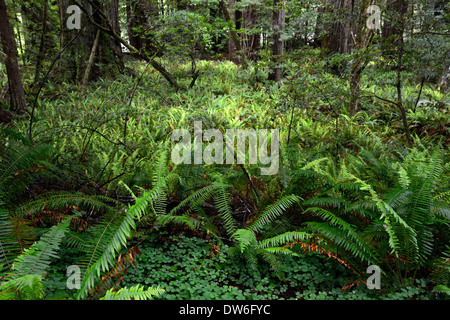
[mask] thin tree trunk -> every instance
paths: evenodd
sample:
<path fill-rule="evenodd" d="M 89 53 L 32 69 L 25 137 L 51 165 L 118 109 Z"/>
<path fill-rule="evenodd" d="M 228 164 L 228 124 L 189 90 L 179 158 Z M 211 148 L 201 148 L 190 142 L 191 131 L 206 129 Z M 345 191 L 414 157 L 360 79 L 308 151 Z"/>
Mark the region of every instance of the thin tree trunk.
<path fill-rule="evenodd" d="M 87 89 L 90 72 L 94 61 L 95 53 L 97 49 L 100 35 L 100 29 L 98 29 L 96 35 L 92 49 L 90 55 L 87 67 L 86 68 L 82 84 L 82 90 L 81 94 L 83 95 L 85 94 Z"/>
<path fill-rule="evenodd" d="M 44 0 L 44 5 L 42 23 L 42 27 L 41 36 L 38 55 L 36 62 L 34 81 L 35 85 L 39 80 L 39 78 L 41 70 L 44 57 L 45 41 L 46 33 L 46 29 L 48 10 L 48 0 Z"/>
<path fill-rule="evenodd" d="M 358 20 L 356 24 L 356 34 L 354 40 L 353 49 L 357 50 L 356 55 L 353 51 L 353 56 L 350 75 L 350 101 L 349 105 L 350 109 L 350 116 L 354 116 L 360 109 L 360 85 L 363 72 L 368 63 L 370 58 L 365 58 L 361 51 L 367 49 L 370 44 L 373 34 L 373 30 L 367 30 L 365 21 L 366 17 L 365 12 L 369 4 L 369 0 L 361 0 L 358 9 Z"/>
<path fill-rule="evenodd" d="M 20 23 L 17 14 L 15 14 L 15 18 L 17 25 L 17 32 L 19 45 L 20 51 L 20 55 L 21 53 L 23 65 L 27 64 L 26 63 L 23 46 L 22 43 L 22 37 L 20 27 Z"/>
<path fill-rule="evenodd" d="M 2 45 L 7 58 L 5 62 L 8 78 L 11 100 L 11 110 L 15 111 L 17 114 L 21 114 L 25 112 L 27 107 L 24 90 L 17 59 L 17 51 L 15 41 L 12 32 L 7 13 L 7 8 L 4 0 L 0 0 L 0 33 Z"/>
<path fill-rule="evenodd" d="M 111 22 L 111 25 L 114 31 L 119 35 L 121 35 L 121 31 L 119 21 L 119 0 L 112 0 L 110 1 L 109 10 L 109 18 Z M 117 57 L 119 61 L 120 69 L 124 68 L 123 56 L 122 54 L 121 43 L 114 39 L 113 40 L 112 48 L 114 53 Z"/>
<path fill-rule="evenodd" d="M 448 51 L 447 52 L 446 59 L 444 64 L 444 68 L 440 79 L 439 85 L 441 93 L 445 94 L 448 90 L 449 89 L 450 73 L 450 50 Z"/>
<path fill-rule="evenodd" d="M 410 147 L 414 145 L 411 137 L 409 128 L 407 120 L 405 106 L 404 108 L 402 97 L 402 81 L 401 77 L 402 61 L 404 50 L 404 42 L 403 37 L 404 23 L 402 19 L 399 25 L 401 25 L 399 42 L 400 40 L 400 46 L 398 55 L 397 72 L 397 81 L 396 85 L 397 93 L 397 105 L 401 113 L 402 121 L 404 128 L 407 142 Z M 404 4 L 405 6 L 408 4 Z"/>
<path fill-rule="evenodd" d="M 225 0 L 220 0 L 219 3 L 220 9 L 225 20 L 228 24 L 228 26 L 231 38 L 233 42 L 234 48 L 234 49 L 240 53 L 241 53 L 241 45 L 239 37 L 235 30 L 235 28 L 233 28 L 234 22 L 230 15 L 228 8 L 228 6 Z"/>
<path fill-rule="evenodd" d="M 395 53 L 393 52 L 393 48 L 400 48 L 400 40 L 403 36 L 404 29 L 402 20 L 407 12 L 408 8 L 407 0 L 394 0 L 388 2 L 386 6 L 386 11 L 387 17 L 384 19 L 382 31 L 382 40 L 383 54 L 387 57 L 395 57 Z"/>
<path fill-rule="evenodd" d="M 273 18 L 272 22 L 273 30 L 272 58 L 271 58 L 273 66 L 269 74 L 268 79 L 279 83 L 281 79 L 281 68 L 282 58 L 284 51 L 284 42 L 281 38 L 284 27 L 285 19 L 285 0 L 273 0 Z"/>

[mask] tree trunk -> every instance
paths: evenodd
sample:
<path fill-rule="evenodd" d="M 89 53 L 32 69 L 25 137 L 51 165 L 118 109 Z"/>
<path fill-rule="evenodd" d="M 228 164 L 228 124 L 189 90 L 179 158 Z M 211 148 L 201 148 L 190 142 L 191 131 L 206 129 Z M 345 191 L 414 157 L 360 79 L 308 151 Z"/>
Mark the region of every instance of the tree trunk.
<path fill-rule="evenodd" d="M 350 53 L 351 47 L 351 38 L 350 33 L 352 29 L 350 21 L 354 20 L 352 18 L 353 12 L 352 8 L 354 1 L 348 0 L 334 0 L 333 9 L 333 15 L 334 21 L 331 28 L 328 29 L 328 38 L 323 47 L 329 49 L 331 53 L 341 53 L 343 54 Z"/>
<path fill-rule="evenodd" d="M 268 79 L 279 83 L 281 79 L 281 70 L 282 58 L 284 51 L 284 42 L 281 38 L 284 27 L 285 21 L 285 0 L 273 0 L 273 18 L 272 23 L 273 29 L 272 58 L 271 56 L 272 64 L 272 68 L 269 74 Z"/>
<path fill-rule="evenodd" d="M 367 49 L 370 44 L 373 34 L 372 30 L 367 30 L 366 23 L 366 10 L 369 4 L 369 0 L 361 0 L 358 8 L 356 8 L 358 12 L 358 19 L 356 25 L 356 34 L 354 38 L 353 51 L 352 50 L 353 55 L 350 76 L 350 101 L 349 105 L 350 109 L 350 116 L 354 116 L 360 109 L 360 85 L 363 72 L 368 63 L 370 58 L 362 52 Z"/>
<path fill-rule="evenodd" d="M 138 50 L 145 50 L 151 54 L 156 54 L 160 57 L 162 54 L 156 40 L 149 33 L 148 35 L 149 20 L 158 18 L 159 13 L 158 4 L 156 0 L 149 1 L 133 0 L 127 2 L 126 8 L 127 12 L 127 31 L 129 39 L 129 43 Z M 114 31 L 120 35 L 120 31 L 116 30 Z M 138 56 L 135 52 L 133 56 Z"/>
<path fill-rule="evenodd" d="M 446 94 L 449 89 L 450 73 L 450 51 L 448 51 L 447 54 L 446 63 L 445 61 L 444 67 L 440 81 L 440 83 L 439 84 L 441 93 Z"/>
<path fill-rule="evenodd" d="M 408 4 L 407 0 L 397 0 L 394 4 L 395 11 L 393 14 L 393 18 L 386 29 L 384 30 L 386 38 L 384 39 L 389 42 L 390 47 L 388 51 L 390 55 L 396 54 L 397 58 L 397 64 L 396 68 L 397 76 L 396 86 L 397 96 L 397 106 L 401 114 L 402 121 L 408 146 L 413 147 L 413 142 L 411 136 L 407 119 L 405 106 L 403 105 L 402 90 L 402 78 L 401 74 L 403 65 L 404 43 L 403 34 L 405 30 L 405 25 L 404 17 L 408 10 Z"/>
<path fill-rule="evenodd" d="M 225 20 L 228 24 L 229 32 L 231 37 L 232 43 L 230 41 L 229 46 L 229 59 L 232 60 L 232 58 L 234 51 L 235 50 L 241 53 L 241 46 L 240 39 L 238 35 L 235 30 L 235 24 L 229 13 L 228 6 L 225 0 L 220 0 L 219 3 L 220 9 Z"/>
<path fill-rule="evenodd" d="M 121 32 L 119 21 L 119 0 L 111 0 L 109 6 L 109 17 L 113 30 L 120 36 Z M 120 42 L 113 38 L 113 42 L 112 47 L 114 53 L 119 61 L 119 65 L 121 70 L 123 70 L 124 66 L 122 50 Z"/>
<path fill-rule="evenodd" d="M 383 54 L 387 57 L 391 57 L 399 56 L 391 49 L 395 48 L 399 48 L 403 37 L 403 33 L 402 20 L 408 9 L 408 5 L 407 0 L 394 0 L 388 2 L 386 6 L 386 17 L 384 18 L 382 31 L 381 35 L 382 37 L 382 42 Z"/>
<path fill-rule="evenodd" d="M 404 49 L 404 43 L 403 36 L 401 36 L 400 39 L 400 46 L 398 55 L 397 74 L 397 82 L 396 86 L 397 92 L 397 104 L 399 109 L 401 113 L 402 121 L 404 128 L 407 142 L 410 147 L 412 147 L 413 143 L 410 133 L 409 126 L 407 120 L 405 106 L 404 108 L 402 97 L 402 86 L 401 77 L 402 61 Z M 402 25 L 403 26 L 403 22 Z"/>
<path fill-rule="evenodd" d="M 48 0 L 45 0 L 43 5 L 44 5 L 42 21 L 41 33 L 41 37 L 40 41 L 38 54 L 36 62 L 34 81 L 35 85 L 39 80 L 39 79 L 45 52 L 44 53 L 45 47 L 46 29 L 48 10 Z"/>
<path fill-rule="evenodd" d="M 81 94 L 83 95 L 85 94 L 87 89 L 90 72 L 94 61 L 95 53 L 97 50 L 100 34 L 100 29 L 98 29 L 96 35 L 92 49 L 90 55 L 87 67 L 86 68 L 82 84 L 82 90 Z"/>
<path fill-rule="evenodd" d="M 21 114 L 25 112 L 27 107 L 26 103 L 25 94 L 18 64 L 16 44 L 13 36 L 11 27 L 9 22 L 5 0 L 0 0 L 0 33 L 2 45 L 7 58 L 5 63 L 8 77 L 9 86 L 11 102 L 11 110 L 15 111 L 17 114 Z"/>
<path fill-rule="evenodd" d="M 164 78 L 168 81 L 175 90 L 175 91 L 179 91 L 179 87 L 177 82 L 167 70 L 159 63 L 144 52 L 139 51 L 114 31 L 108 18 L 104 13 L 100 11 L 99 15 L 102 21 L 106 26 L 103 25 L 88 17 L 90 22 L 96 27 L 100 29 L 108 34 L 113 38 L 122 44 L 131 52 L 136 52 L 140 58 L 150 63 L 152 66 L 154 68 L 162 74 Z M 92 0 L 86 0 L 90 3 L 92 3 Z"/>

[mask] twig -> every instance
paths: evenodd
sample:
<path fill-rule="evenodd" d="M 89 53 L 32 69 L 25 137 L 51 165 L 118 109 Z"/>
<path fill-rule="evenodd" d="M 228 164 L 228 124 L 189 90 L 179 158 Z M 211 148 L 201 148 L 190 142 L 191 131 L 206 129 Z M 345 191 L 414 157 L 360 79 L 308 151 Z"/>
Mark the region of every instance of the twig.
<path fill-rule="evenodd" d="M 374 97 L 386 102 L 390 102 L 389 103 L 393 104 L 398 107 L 399 106 L 397 102 L 384 98 L 378 96 L 374 94 L 370 95 L 366 95 L 360 97 L 362 98 L 367 97 Z"/>

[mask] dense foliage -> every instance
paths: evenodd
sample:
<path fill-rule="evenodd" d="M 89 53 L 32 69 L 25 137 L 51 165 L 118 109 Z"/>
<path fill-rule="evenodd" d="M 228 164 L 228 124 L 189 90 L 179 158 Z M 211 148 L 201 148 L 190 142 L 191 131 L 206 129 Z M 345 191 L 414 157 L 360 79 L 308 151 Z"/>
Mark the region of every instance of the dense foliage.
<path fill-rule="evenodd" d="M 0 139 L 0 299 L 349 299 L 448 299 L 450 290 L 450 103 L 444 77 L 448 63 L 448 4 L 434 1 L 435 6 L 408 0 L 411 10 L 402 17 L 401 44 L 395 38 L 398 27 L 393 28 L 388 51 L 384 34 L 356 35 L 354 48 L 341 52 L 332 46 L 345 36 L 330 32 L 330 25 L 345 25 L 333 12 L 339 1 L 328 1 L 328 12 L 319 1 L 288 1 L 284 25 L 269 24 L 283 1 L 239 1 L 223 10 L 220 1 L 150 1 L 146 8 L 140 1 L 110 1 L 118 4 L 116 20 L 122 29 L 118 37 L 111 36 L 114 18 L 101 12 L 82 19 L 85 27 L 68 43 L 75 30 L 65 31 L 58 4 L 45 1 L 6 1 L 16 44 L 27 46 L 18 53 L 27 104 L 25 112 L 12 103 L 13 91 L 1 90 Z M 201 121 L 203 129 L 279 129 L 279 168 L 275 175 L 261 175 L 262 164 L 174 164 L 172 131 L 184 128 L 193 134 L 195 121 Z M 366 284 L 370 264 L 381 268 L 381 289 L 370 290 Z M 280 79 L 273 78 L 280 62 L 273 48 L 278 41 L 284 41 Z M 68 266 L 80 271 L 79 284 L 70 287 Z M 102 35 L 94 63 L 88 63 L 97 33 Z M 103 1 L 73 1 L 75 5 L 91 9 Z M 0 58 L 1 86 L 11 77 Z M 358 1 L 351 14 L 361 18 L 365 1 Z M 46 12 L 42 22 L 30 11 L 31 7 Z M 393 22 L 398 18 L 387 5 L 385 13 Z M 33 31 L 42 36 L 41 42 L 33 43 Z M 241 18 L 226 20 L 228 10 Z M 281 40 L 276 36 L 282 26 L 285 33 Z M 366 30 L 355 22 L 354 30 Z"/>

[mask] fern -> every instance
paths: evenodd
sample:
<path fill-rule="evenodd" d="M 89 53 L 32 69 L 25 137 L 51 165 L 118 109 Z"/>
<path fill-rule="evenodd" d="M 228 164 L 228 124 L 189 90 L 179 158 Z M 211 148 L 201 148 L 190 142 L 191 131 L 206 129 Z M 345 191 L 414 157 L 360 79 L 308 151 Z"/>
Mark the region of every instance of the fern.
<path fill-rule="evenodd" d="M 379 260 L 375 250 L 370 243 L 366 241 L 354 230 L 350 228 L 346 230 L 339 225 L 339 224 L 335 226 L 328 223 L 318 222 L 308 222 L 307 227 L 312 230 L 321 234 L 327 238 L 333 241 L 333 246 L 340 248 L 350 253 L 354 257 L 370 264 L 376 264 Z"/>
<path fill-rule="evenodd" d="M 225 229 L 228 235 L 232 235 L 236 232 L 237 228 L 236 222 L 235 222 L 230 204 L 230 194 L 227 189 L 225 184 L 222 188 L 218 188 L 215 198 L 215 202 L 218 209 L 219 214 L 223 221 Z"/>
<path fill-rule="evenodd" d="M 88 296 L 91 290 L 99 279 L 101 273 L 108 271 L 114 264 L 116 255 L 127 245 L 127 240 L 131 235 L 131 231 L 136 229 L 136 222 L 142 219 L 148 212 L 148 208 L 152 208 L 152 214 L 159 218 L 158 212 L 161 210 L 156 211 L 154 207 L 155 201 L 164 193 L 164 189 L 168 182 L 172 180 L 176 175 L 171 173 L 159 180 L 154 188 L 149 191 L 144 191 L 141 197 L 136 197 L 136 202 L 125 210 L 120 209 L 106 215 L 101 223 L 97 224 L 92 237 L 94 241 L 85 245 L 86 253 L 81 264 L 84 271 L 83 279 L 79 290 L 76 295 L 77 299 L 83 299 Z M 168 218 L 162 215 L 167 220 Z"/>
<path fill-rule="evenodd" d="M 6 264 L 10 270 L 12 266 L 12 262 L 20 250 L 17 240 L 13 236 L 13 230 L 14 226 L 11 220 L 9 213 L 6 209 L 2 209 L 1 207 L 3 203 L 0 201 L 0 265 Z"/>
<path fill-rule="evenodd" d="M 76 299 L 82 299 L 86 297 L 99 278 L 101 273 L 107 271 L 114 265 L 115 257 L 122 248 L 126 246 L 127 240 L 131 234 L 131 230 L 135 228 L 135 223 L 134 219 L 137 211 L 128 211 L 118 210 L 106 215 L 103 219 L 96 227 L 93 236 L 94 241 L 86 245 L 87 250 L 80 266 L 83 268 L 84 272 L 82 281 L 79 289 L 76 295 Z"/>
<path fill-rule="evenodd" d="M 242 253 L 245 251 L 248 246 L 256 246 L 257 242 L 256 236 L 254 232 L 252 230 L 244 229 L 238 229 L 233 235 L 232 239 L 233 238 L 238 241 L 238 244 Z"/>
<path fill-rule="evenodd" d="M 312 235 L 308 233 L 304 232 L 294 231 L 289 231 L 291 232 L 286 232 L 275 236 L 270 238 L 267 238 L 258 242 L 257 247 L 269 251 L 274 252 L 278 252 L 287 254 L 291 254 L 296 255 L 285 246 L 288 244 L 293 243 L 299 241 L 304 241 L 310 239 Z M 278 246 L 282 245 L 282 247 Z"/>
<path fill-rule="evenodd" d="M 301 199 L 301 198 L 295 195 L 289 195 L 280 199 L 275 203 L 266 207 L 262 213 L 257 217 L 257 219 L 248 225 L 248 229 L 253 230 L 251 231 L 257 232 L 261 231 L 263 227 L 267 225 L 273 221 L 281 215 L 290 207 L 295 204 L 299 204 Z"/>
<path fill-rule="evenodd" d="M 237 255 L 244 258 L 248 266 L 253 272 L 258 273 L 258 257 L 269 263 L 279 278 L 284 280 L 284 268 L 277 255 L 279 253 L 290 255 L 297 255 L 287 247 L 291 243 L 304 240 L 309 239 L 311 235 L 304 232 L 292 231 L 285 232 L 263 240 L 258 239 L 257 234 L 277 218 L 281 216 L 288 208 L 294 204 L 299 202 L 300 198 L 294 195 L 290 195 L 282 198 L 275 203 L 266 207 L 258 217 L 251 223 L 244 228 L 236 229 L 230 238 L 237 243 L 236 247 L 232 247 L 229 252 L 233 255 Z M 233 218 L 229 212 L 227 217 L 235 223 Z"/>
<path fill-rule="evenodd" d="M 38 300 L 44 298 L 44 287 L 41 275 L 33 274 L 24 275 L 2 283 L 0 286 L 0 300 L 14 300 L 18 299 L 25 300 Z"/>
<path fill-rule="evenodd" d="M 15 211 L 15 216 L 33 215 L 40 212 L 46 208 L 65 210 L 69 206 L 73 206 L 90 210 L 94 209 L 98 210 L 111 210 L 110 206 L 105 203 L 109 202 L 113 205 L 119 206 L 121 205 L 117 200 L 102 196 L 95 196 L 85 195 L 79 192 L 72 193 L 66 192 L 54 192 L 50 193 L 47 193 L 40 197 L 18 207 Z"/>
<path fill-rule="evenodd" d="M 48 232 L 43 235 L 37 243 L 33 244 L 30 248 L 25 250 L 19 257 L 17 257 L 13 265 L 14 274 L 14 278 L 29 275 L 44 275 L 47 271 L 51 261 L 51 258 L 58 258 L 57 253 L 64 236 L 68 229 L 70 221 L 72 217 L 69 217 L 64 219 L 61 223 L 50 228 Z"/>
<path fill-rule="evenodd" d="M 256 248 L 255 250 L 255 254 L 260 257 L 270 265 L 272 269 L 275 273 L 278 278 L 283 281 L 285 280 L 285 268 L 284 264 L 280 261 L 279 257 L 268 249 L 264 249 Z"/>
<path fill-rule="evenodd" d="M 0 200 L 2 200 L 9 205 L 13 202 L 13 196 L 17 196 L 24 189 L 25 185 L 29 183 L 28 177 L 29 177 L 33 167 L 37 166 L 41 160 L 48 158 L 51 154 L 52 148 L 46 145 L 26 146 L 15 143 L 4 151 L 6 152 L 0 156 Z"/>
<path fill-rule="evenodd" d="M 137 285 L 130 288 L 123 288 L 115 292 L 111 289 L 106 292 L 105 296 L 99 300 L 147 300 L 160 295 L 166 291 L 158 287 L 156 288 L 150 287 L 145 290 L 143 286 Z"/>
<path fill-rule="evenodd" d="M 57 225 L 50 228 L 38 241 L 16 258 L 12 266 L 12 271 L 7 280 L 1 283 L 0 288 L 0 299 L 18 299 L 33 300 L 43 298 L 44 292 L 42 278 L 48 270 L 52 258 L 58 258 L 57 254 L 63 238 L 68 229 L 70 221 L 73 217 L 67 217 Z"/>
<path fill-rule="evenodd" d="M 442 293 L 444 293 L 450 296 L 450 288 L 444 285 L 438 285 L 433 288 L 433 292 Z"/>
<path fill-rule="evenodd" d="M 393 208 L 387 203 L 380 198 L 370 185 L 362 180 L 351 174 L 347 172 L 345 165 L 342 168 L 342 179 L 349 179 L 353 180 L 360 185 L 361 190 L 369 192 L 370 196 L 367 198 L 374 202 L 378 209 L 381 213 L 380 219 L 384 221 L 385 228 L 389 236 L 389 245 L 392 250 L 392 252 L 398 256 L 398 255 L 402 249 L 401 243 L 399 239 L 399 233 L 406 232 L 409 239 L 415 239 L 415 232 Z M 398 227 L 402 229 L 402 231 L 397 231 Z"/>
<path fill-rule="evenodd" d="M 405 271 L 423 266 L 432 254 L 434 245 L 433 224 L 440 223 L 447 226 L 450 208 L 446 202 L 447 191 L 434 195 L 437 182 L 441 178 L 443 170 L 442 155 L 439 150 L 432 152 L 413 149 L 403 160 L 389 167 L 366 153 L 364 156 L 377 168 L 369 168 L 392 185 L 389 189 L 387 184 L 376 182 L 376 186 L 358 177 L 347 169 L 351 164 L 356 171 L 365 172 L 359 163 L 349 158 L 349 164 L 342 162 L 338 173 L 329 166 L 323 166 L 324 160 L 315 162 L 304 168 L 310 168 L 327 178 L 328 189 L 320 195 L 307 200 L 302 205 L 312 206 L 303 213 L 312 212 L 326 222 L 307 222 L 305 226 L 332 241 L 327 243 L 336 253 L 338 247 L 347 250 L 352 256 L 371 263 L 388 258 L 382 256 L 392 254 L 403 263 L 406 263 Z M 379 195 L 380 190 L 386 191 L 383 196 Z M 437 215 L 445 219 L 438 220 Z"/>
<path fill-rule="evenodd" d="M 100 299 L 105 293 L 107 291 L 114 288 L 117 284 L 120 279 L 121 275 L 132 265 L 134 265 L 135 258 L 140 252 L 136 246 L 134 246 L 125 254 L 120 256 L 115 266 L 110 270 L 108 274 L 102 277 L 100 282 L 97 287 L 92 288 L 90 292 L 89 299 Z"/>

